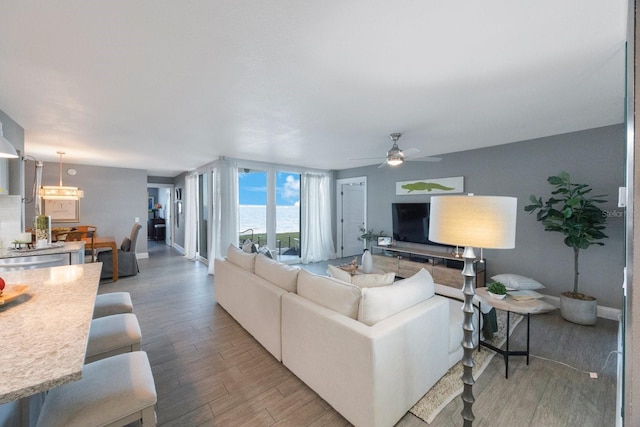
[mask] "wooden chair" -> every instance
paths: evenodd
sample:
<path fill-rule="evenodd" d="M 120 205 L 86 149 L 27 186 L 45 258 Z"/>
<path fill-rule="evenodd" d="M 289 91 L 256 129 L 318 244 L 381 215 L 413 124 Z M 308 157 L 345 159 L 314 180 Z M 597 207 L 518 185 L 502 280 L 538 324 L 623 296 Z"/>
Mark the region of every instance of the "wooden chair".
<path fill-rule="evenodd" d="M 85 255 L 91 255 L 91 263 L 95 262 L 95 248 L 94 243 L 95 231 L 83 231 L 75 230 L 67 233 L 65 241 L 89 241 L 89 249 L 87 249 L 85 244 Z"/>

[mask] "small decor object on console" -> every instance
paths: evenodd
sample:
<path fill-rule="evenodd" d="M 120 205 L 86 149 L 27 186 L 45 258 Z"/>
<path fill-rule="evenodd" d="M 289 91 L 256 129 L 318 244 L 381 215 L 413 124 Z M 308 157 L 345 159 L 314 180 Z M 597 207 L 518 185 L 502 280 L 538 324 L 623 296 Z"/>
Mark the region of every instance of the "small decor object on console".
<path fill-rule="evenodd" d="M 337 266 L 341 269 L 348 272 L 352 275 L 356 273 L 358 268 L 358 264 L 357 257 L 353 257 L 355 258 L 348 264 Z"/>
<path fill-rule="evenodd" d="M 0 296 L 2 296 L 4 288 L 5 288 L 5 282 L 1 277 L 0 280 Z"/>
<path fill-rule="evenodd" d="M 502 283 L 498 282 L 493 282 L 488 285 L 488 292 L 491 297 L 497 299 L 503 299 L 506 297 L 507 293 L 506 288 Z"/>
<path fill-rule="evenodd" d="M 372 256 L 369 250 L 365 249 L 363 254 L 362 257 L 362 266 L 363 272 L 367 274 L 372 272 L 373 270 L 373 263 Z"/>

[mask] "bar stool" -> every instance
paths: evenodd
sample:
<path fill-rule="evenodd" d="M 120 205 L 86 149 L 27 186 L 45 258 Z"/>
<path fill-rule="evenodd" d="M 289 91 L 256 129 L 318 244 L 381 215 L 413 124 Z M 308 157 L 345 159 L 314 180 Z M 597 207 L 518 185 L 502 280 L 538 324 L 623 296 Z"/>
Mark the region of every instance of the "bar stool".
<path fill-rule="evenodd" d="M 91 323 L 85 359 L 85 363 L 90 363 L 108 357 L 127 352 L 139 351 L 141 348 L 141 332 L 137 318 L 133 313 L 122 313 L 91 320 Z"/>
<path fill-rule="evenodd" d="M 115 314 L 126 313 L 131 313 L 133 309 L 133 305 L 129 292 L 112 292 L 110 293 L 100 294 L 96 296 L 95 306 L 93 315 L 93 319 L 99 318 Z"/>
<path fill-rule="evenodd" d="M 37 421 L 36 427 L 73 427 L 104 426 L 121 427 L 141 419 L 142 427 L 156 427 L 156 419 L 154 407 L 157 400 L 155 385 L 147 354 L 141 351 L 114 356 L 84 365 L 82 378 L 78 381 L 65 384 L 52 389 L 48 392 Z"/>

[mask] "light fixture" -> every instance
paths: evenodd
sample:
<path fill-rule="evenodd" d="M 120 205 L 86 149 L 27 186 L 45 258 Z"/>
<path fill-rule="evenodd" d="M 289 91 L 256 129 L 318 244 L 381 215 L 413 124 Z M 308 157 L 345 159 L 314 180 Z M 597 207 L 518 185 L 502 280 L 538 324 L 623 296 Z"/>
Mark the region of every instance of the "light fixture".
<path fill-rule="evenodd" d="M 42 198 L 46 200 L 77 200 L 84 196 L 84 192 L 76 187 L 64 186 L 62 184 L 62 157 L 65 153 L 60 151 L 56 153 L 60 156 L 59 167 L 59 186 L 42 186 L 39 193 Z"/>
<path fill-rule="evenodd" d="M 2 123 L 0 121 L 0 158 L 18 158 L 18 155 L 13 145 L 3 135 Z"/>
<path fill-rule="evenodd" d="M 397 141 L 401 137 L 402 133 L 391 133 L 390 136 L 393 142 L 391 149 L 387 153 L 387 158 L 386 163 L 391 166 L 396 166 L 402 164 L 404 161 L 404 155 L 402 151 L 398 146 Z"/>
<path fill-rule="evenodd" d="M 465 247 L 463 255 L 464 263 L 462 274 L 464 278 L 463 290 L 464 298 L 463 308 L 464 318 L 462 326 L 463 330 L 463 374 L 462 379 L 464 386 L 462 395 L 463 405 L 462 415 L 465 427 L 471 427 L 474 419 L 472 408 L 474 401 L 472 387 L 475 382 L 473 378 L 473 317 L 474 313 L 473 305 L 475 269 L 474 262 L 476 258 L 473 248 L 511 249 L 515 247 L 515 239 L 517 208 L 517 199 L 513 197 L 483 196 L 435 196 L 431 198 L 430 215 L 429 240 L 440 243 Z"/>

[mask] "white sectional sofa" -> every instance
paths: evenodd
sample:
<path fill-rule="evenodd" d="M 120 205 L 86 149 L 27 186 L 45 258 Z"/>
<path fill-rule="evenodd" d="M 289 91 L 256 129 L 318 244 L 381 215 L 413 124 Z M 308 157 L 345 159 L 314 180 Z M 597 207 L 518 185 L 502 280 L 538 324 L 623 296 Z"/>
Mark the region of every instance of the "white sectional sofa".
<path fill-rule="evenodd" d="M 455 335 L 457 342 L 450 343 L 450 334 L 456 329 L 450 325 L 452 303 L 446 298 L 434 294 L 434 284 L 429 273 L 423 270 L 414 276 L 387 286 L 363 288 L 325 276 L 321 276 L 278 263 L 262 255 L 249 254 L 230 246 L 226 259 L 216 259 L 214 284 L 216 300 L 228 312 L 275 357 L 354 425 L 370 427 L 392 426 L 461 358 L 460 339 Z"/>

